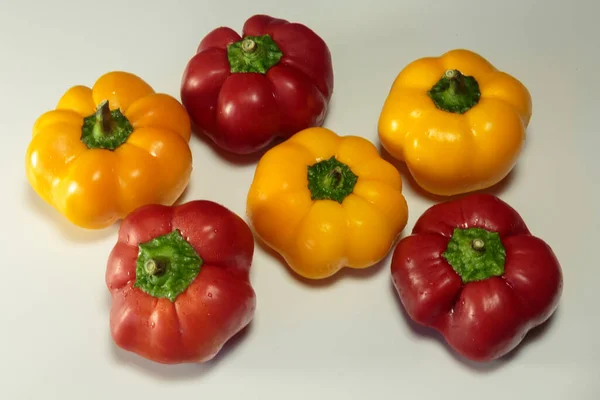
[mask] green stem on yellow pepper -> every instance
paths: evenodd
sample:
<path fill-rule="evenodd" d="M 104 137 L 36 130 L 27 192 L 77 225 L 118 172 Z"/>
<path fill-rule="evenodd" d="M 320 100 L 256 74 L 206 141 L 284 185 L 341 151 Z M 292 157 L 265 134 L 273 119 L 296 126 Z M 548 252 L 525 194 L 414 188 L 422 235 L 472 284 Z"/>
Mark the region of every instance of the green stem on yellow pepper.
<path fill-rule="evenodd" d="M 111 111 L 108 100 L 104 100 L 97 107 L 95 112 L 84 119 L 81 134 L 81 141 L 90 149 L 101 149 L 114 150 L 127 141 L 128 138 L 133 131 L 133 127 L 129 121 L 118 108 Z"/>
<path fill-rule="evenodd" d="M 334 157 L 316 163 L 308 167 L 308 187 L 311 193 L 311 200 L 332 200 L 341 203 L 348 195 L 352 193 L 357 182 L 358 178 L 347 165 L 339 161 Z"/>
<path fill-rule="evenodd" d="M 464 75 L 459 70 L 451 69 L 446 71 L 442 77 L 427 93 L 438 109 L 448 112 L 462 114 L 466 112 L 478 104 L 481 94 L 478 82 L 474 77 Z"/>

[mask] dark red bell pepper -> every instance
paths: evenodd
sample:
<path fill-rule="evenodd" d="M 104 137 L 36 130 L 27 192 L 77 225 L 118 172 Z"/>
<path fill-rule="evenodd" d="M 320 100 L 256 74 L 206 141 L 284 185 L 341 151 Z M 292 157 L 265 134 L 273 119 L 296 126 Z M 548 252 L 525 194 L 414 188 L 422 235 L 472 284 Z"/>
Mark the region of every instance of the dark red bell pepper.
<path fill-rule="evenodd" d="M 473 194 L 462 198 L 432 206 L 417 220 L 411 235 L 402 239 L 394 250 L 391 267 L 391 275 L 401 301 L 409 316 L 418 323 L 438 330 L 452 348 L 464 357 L 476 361 L 489 361 L 503 356 L 519 345 L 529 330 L 543 323 L 554 313 L 562 293 L 563 281 L 561 267 L 551 248 L 542 240 L 532 235 L 516 210 L 495 196 L 484 194 Z"/>
<path fill-rule="evenodd" d="M 106 282 L 113 299 L 110 314 L 110 330 L 115 343 L 122 348 L 154 361 L 167 364 L 208 361 L 214 357 L 228 340 L 251 322 L 255 309 L 255 293 L 249 281 L 249 273 L 254 251 L 253 237 L 248 225 L 237 215 L 215 202 L 197 200 L 173 207 L 150 205 L 139 208 L 127 216 L 121 224 L 117 241 L 107 263 Z"/>
<path fill-rule="evenodd" d="M 200 43 L 196 53 L 187 64 L 183 75 L 181 87 L 181 99 L 189 114 L 196 129 L 204 133 L 223 149 L 236 154 L 250 154 L 265 148 L 277 137 L 286 138 L 303 129 L 323 125 L 334 84 L 331 56 L 326 43 L 313 31 L 304 25 L 262 15 L 255 15 L 245 22 L 242 35 L 227 27 L 220 27 L 210 32 Z"/>

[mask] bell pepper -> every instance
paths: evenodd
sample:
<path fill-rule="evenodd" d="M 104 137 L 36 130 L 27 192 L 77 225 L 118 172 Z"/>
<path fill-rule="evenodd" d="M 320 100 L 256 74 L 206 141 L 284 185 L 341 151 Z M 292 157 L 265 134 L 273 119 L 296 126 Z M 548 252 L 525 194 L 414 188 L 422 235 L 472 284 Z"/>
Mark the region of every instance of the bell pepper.
<path fill-rule="evenodd" d="M 254 251 L 253 235 L 244 220 L 223 206 L 207 200 L 195 200 L 176 206 L 148 205 L 138 208 L 124 219 L 120 227 L 117 241 L 111 252 L 107 263 L 106 282 L 112 298 L 110 313 L 110 332 L 117 346 L 152 361 L 165 364 L 202 363 L 214 358 L 227 341 L 252 322 L 256 304 L 255 293 L 248 278 Z"/>
<path fill-rule="evenodd" d="M 55 109 L 42 114 L 33 125 L 33 137 L 26 151 L 26 172 L 29 183 L 39 196 L 77 226 L 90 229 L 100 229 L 111 225 L 141 205 L 153 203 L 171 205 L 177 200 L 188 184 L 192 168 L 192 156 L 188 144 L 191 134 L 190 120 L 183 106 L 171 96 L 155 92 L 145 81 L 131 73 L 116 71 L 101 76 L 92 87 L 72 86 L 60 99 Z"/>
<path fill-rule="evenodd" d="M 407 204 L 402 192 L 401 176 L 395 167 L 381 158 L 375 146 L 366 139 L 355 136 L 340 136 L 324 127 L 307 128 L 269 150 L 259 160 L 247 198 L 247 215 L 256 235 L 267 245 L 282 256 L 292 270 L 302 277 L 310 279 L 322 279 L 333 275 L 344 267 L 363 269 L 374 265 L 388 254 L 407 222 L 408 213 Z"/>
<path fill-rule="evenodd" d="M 194 56 L 189 60 L 182 77 L 181 98 L 197 131 L 206 135 L 221 149 L 236 154 L 246 154 L 255 153 L 267 147 L 277 138 L 286 138 L 305 128 L 323 125 L 334 84 L 331 56 L 327 45 L 313 30 L 299 23 L 294 23 L 264 15 L 254 15 L 245 22 L 242 35 L 227 27 L 219 27 L 207 34 L 200 43 Z"/>
<path fill-rule="evenodd" d="M 394 250 L 391 266 L 391 273 L 397 293 L 407 313 L 415 322 L 439 331 L 454 350 L 465 358 L 478 362 L 491 361 L 507 354 L 519 345 L 530 329 L 540 325 L 550 318 L 556 309 L 563 290 L 563 278 L 560 264 L 551 248 L 541 239 L 531 234 L 524 221 L 514 208 L 498 198 L 488 194 L 471 194 L 460 199 L 437 204 L 425 211 L 417 221 L 411 235 L 403 238 Z"/>
<path fill-rule="evenodd" d="M 439 57 L 426 57 L 414 61 L 404 68 L 395 79 L 382 110 L 378 124 L 379 137 L 382 145 L 392 157 L 404 162 L 417 184 L 425 190 L 436 195 L 449 196 L 485 189 L 498 183 L 508 175 L 515 165 L 523 147 L 526 131 L 532 112 L 532 102 L 530 94 L 524 85 L 514 77 L 498 70 L 480 55 L 467 50 L 452 50 Z"/>

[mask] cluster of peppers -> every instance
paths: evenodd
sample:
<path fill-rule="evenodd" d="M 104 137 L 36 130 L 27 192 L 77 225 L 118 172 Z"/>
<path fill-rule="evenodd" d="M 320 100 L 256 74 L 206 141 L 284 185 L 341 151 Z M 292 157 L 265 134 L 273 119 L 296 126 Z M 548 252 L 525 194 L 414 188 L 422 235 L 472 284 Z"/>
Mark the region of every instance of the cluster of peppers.
<path fill-rule="evenodd" d="M 380 155 L 374 144 L 358 136 L 342 136 L 322 127 L 333 91 L 333 72 L 330 52 L 325 42 L 307 26 L 257 14 L 245 22 L 242 35 L 224 26 L 211 31 L 202 41 L 182 74 L 181 101 L 160 93 L 134 74 L 118 71 L 105 74 L 91 87 L 73 86 L 61 97 L 55 109 L 38 117 L 26 156 L 26 176 L 37 194 L 78 227 L 102 229 L 121 220 L 117 242 L 107 260 L 106 283 L 113 299 L 110 315 L 111 335 L 118 346 L 160 363 L 204 362 L 213 358 L 227 341 L 252 321 L 257 299 L 249 279 L 255 236 L 279 254 L 296 274 L 309 279 L 324 279 L 344 268 L 369 268 L 393 252 L 390 275 L 408 315 L 418 323 L 438 330 L 458 353 L 471 360 L 490 361 L 515 349 L 530 329 L 545 322 L 554 312 L 562 292 L 562 271 L 556 257 L 547 243 L 532 235 L 516 210 L 495 196 L 476 193 L 505 179 L 519 157 L 532 111 L 530 92 L 516 79 L 500 71 L 476 53 L 457 49 L 438 57 L 426 57 L 410 63 L 397 76 L 383 106 L 378 125 L 380 142 L 393 158 L 405 163 L 416 183 L 430 193 L 443 196 L 464 195 L 432 206 L 418 219 L 411 234 L 399 240 L 409 218 L 400 172 Z M 267 150 L 258 163 L 247 197 L 247 222 L 226 207 L 204 199 L 176 205 L 192 174 L 191 127 L 229 153 L 246 154 Z"/>

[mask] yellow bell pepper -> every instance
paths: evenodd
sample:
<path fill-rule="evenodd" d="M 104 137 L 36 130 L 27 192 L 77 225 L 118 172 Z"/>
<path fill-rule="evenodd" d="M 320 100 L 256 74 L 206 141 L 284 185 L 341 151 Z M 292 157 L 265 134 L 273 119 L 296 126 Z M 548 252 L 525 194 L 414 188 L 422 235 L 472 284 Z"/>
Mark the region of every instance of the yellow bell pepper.
<path fill-rule="evenodd" d="M 92 87 L 72 86 L 60 99 L 56 108 L 41 115 L 34 124 L 33 137 L 26 151 L 26 173 L 29 182 L 37 194 L 74 224 L 83 228 L 98 229 L 108 227 L 140 206 L 152 203 L 171 205 L 177 200 L 188 184 L 192 168 L 192 156 L 189 147 L 191 132 L 190 120 L 183 106 L 173 97 L 155 92 L 144 80 L 130 73 L 115 71 L 101 76 Z"/>
<path fill-rule="evenodd" d="M 522 150 L 525 138 L 525 132 L 532 114 L 532 103 L 530 94 L 524 85 L 512 76 L 498 70 L 478 54 L 467 50 L 452 50 L 439 57 L 428 57 L 419 59 L 406 66 L 395 79 L 381 112 L 378 127 L 380 141 L 391 156 L 406 163 L 407 167 L 417 184 L 432 194 L 449 196 L 484 189 L 496 184 L 505 178 L 513 168 Z"/>
<path fill-rule="evenodd" d="M 402 179 L 397 169 L 381 158 L 375 146 L 364 138 L 353 136 L 341 137 L 327 129 L 318 127 L 303 130 L 284 142 L 270 149 L 259 161 L 247 198 L 247 215 L 256 235 L 268 246 L 283 257 L 291 269 L 301 276 L 310 279 L 322 279 L 333 275 L 344 267 L 359 269 L 370 267 L 385 257 L 406 225 L 408 216 L 407 204 L 402 192 Z"/>

